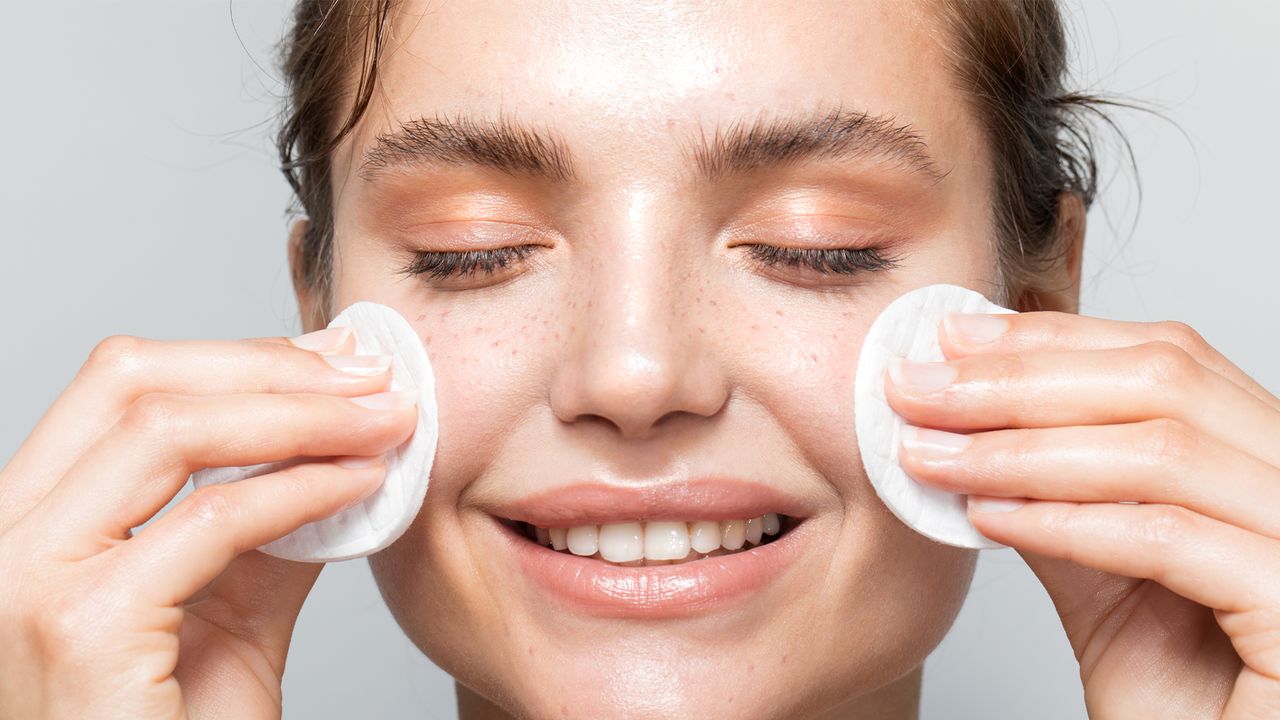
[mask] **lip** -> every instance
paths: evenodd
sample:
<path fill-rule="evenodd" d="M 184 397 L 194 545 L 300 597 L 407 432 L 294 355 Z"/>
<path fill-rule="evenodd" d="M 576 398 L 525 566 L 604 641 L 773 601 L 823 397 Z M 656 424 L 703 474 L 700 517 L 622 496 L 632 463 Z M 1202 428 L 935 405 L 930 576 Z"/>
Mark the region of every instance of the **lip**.
<path fill-rule="evenodd" d="M 492 526 L 498 530 L 501 543 L 508 552 L 503 554 L 515 567 L 510 568 L 512 576 L 522 575 L 530 579 L 534 585 L 567 609 L 593 616 L 643 619 L 673 618 L 710 612 L 731 605 L 736 598 L 753 597 L 770 585 L 782 582 L 809 539 L 811 523 L 802 521 L 772 542 L 727 555 L 705 558 L 676 565 L 642 566 L 618 566 L 600 560 L 558 551 L 536 544 L 496 517 L 490 517 Z"/>
<path fill-rule="evenodd" d="M 812 509 L 799 500 L 771 486 L 757 482 L 727 477 L 705 477 L 645 486 L 621 486 L 591 482 L 583 482 L 543 491 L 485 508 L 491 515 L 543 527 L 569 527 L 591 524 L 677 519 L 696 520 L 727 520 L 752 518 L 772 511 L 800 520 L 812 514 Z"/>

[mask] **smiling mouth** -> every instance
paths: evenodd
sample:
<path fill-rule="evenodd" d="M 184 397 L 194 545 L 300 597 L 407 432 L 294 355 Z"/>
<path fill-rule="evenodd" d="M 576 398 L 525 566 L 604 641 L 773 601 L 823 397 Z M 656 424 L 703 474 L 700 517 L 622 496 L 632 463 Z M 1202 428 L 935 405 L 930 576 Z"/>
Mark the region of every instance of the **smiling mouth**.
<path fill-rule="evenodd" d="M 560 553 L 595 559 L 604 563 L 622 566 L 676 565 L 743 552 L 754 547 L 771 543 L 786 534 L 795 524 L 794 519 L 779 513 L 767 513 L 753 518 L 715 521 L 655 520 L 644 522 L 625 522 L 567 527 L 541 527 L 523 521 L 501 520 L 519 535 L 531 542 Z"/>

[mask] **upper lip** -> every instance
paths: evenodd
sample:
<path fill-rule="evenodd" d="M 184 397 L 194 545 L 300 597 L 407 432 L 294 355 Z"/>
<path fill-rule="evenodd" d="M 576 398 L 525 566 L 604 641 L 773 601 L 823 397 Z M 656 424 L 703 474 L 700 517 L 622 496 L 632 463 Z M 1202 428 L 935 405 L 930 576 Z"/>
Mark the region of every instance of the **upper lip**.
<path fill-rule="evenodd" d="M 622 522 L 660 520 L 724 520 L 753 518 L 772 512 L 796 518 L 808 517 L 812 511 L 802 500 L 773 486 L 756 481 L 724 476 L 710 476 L 648 484 L 585 481 L 564 485 L 496 503 L 487 509 L 492 515 L 541 527 L 565 527 Z"/>

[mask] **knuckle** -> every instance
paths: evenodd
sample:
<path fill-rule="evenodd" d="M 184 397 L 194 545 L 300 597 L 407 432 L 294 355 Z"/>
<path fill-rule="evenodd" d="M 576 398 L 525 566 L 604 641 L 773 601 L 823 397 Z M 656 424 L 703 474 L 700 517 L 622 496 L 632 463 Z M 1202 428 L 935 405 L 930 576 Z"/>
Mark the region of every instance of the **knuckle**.
<path fill-rule="evenodd" d="M 1174 466 L 1184 464 L 1193 458 L 1201 441 L 1198 431 L 1188 424 L 1174 418 L 1160 418 L 1146 422 L 1145 445 L 1149 459 L 1157 466 Z"/>
<path fill-rule="evenodd" d="M 165 393 L 146 393 L 133 401 L 122 416 L 120 422 L 121 426 L 128 430 L 151 436 L 160 436 L 172 434 L 180 424 L 180 400 L 176 395 Z"/>
<path fill-rule="evenodd" d="M 193 491 L 183 503 L 183 514 L 182 521 L 187 524 L 208 528 L 213 528 L 227 524 L 238 512 L 232 489 L 225 485 L 210 485 Z"/>
<path fill-rule="evenodd" d="M 1196 377 L 1198 365 L 1190 354 L 1174 343 L 1163 341 L 1157 341 L 1141 345 L 1142 364 L 1146 380 L 1149 384 L 1167 389 L 1172 388 L 1179 388 Z"/>
<path fill-rule="evenodd" d="M 1023 374 L 1024 366 L 1022 356 L 1016 353 L 1002 353 L 994 356 L 994 369 L 1003 377 L 1010 377 Z"/>
<path fill-rule="evenodd" d="M 1206 342 L 1199 332 L 1184 322 L 1171 320 L 1155 323 L 1157 337 L 1173 344 L 1192 354 L 1206 346 Z"/>
<path fill-rule="evenodd" d="M 139 337 L 119 334 L 105 337 L 92 349 L 84 366 L 89 372 L 115 377 L 128 377 L 137 373 L 142 365 L 144 357 L 149 350 L 149 341 Z"/>
<path fill-rule="evenodd" d="M 69 594 L 64 593 L 41 602 L 38 608 L 32 610 L 29 615 L 28 626 L 47 649 L 50 654 L 64 653 L 80 645 L 92 634 L 94 627 L 93 614 L 79 601 L 71 598 Z"/>
<path fill-rule="evenodd" d="M 1161 555 L 1167 557 L 1171 554 L 1176 554 L 1179 548 L 1184 547 L 1188 539 L 1193 536 L 1197 529 L 1195 514 L 1182 506 L 1158 504 L 1146 505 L 1147 518 L 1139 526 L 1142 540 L 1144 544 L 1158 551 L 1162 550 Z"/>

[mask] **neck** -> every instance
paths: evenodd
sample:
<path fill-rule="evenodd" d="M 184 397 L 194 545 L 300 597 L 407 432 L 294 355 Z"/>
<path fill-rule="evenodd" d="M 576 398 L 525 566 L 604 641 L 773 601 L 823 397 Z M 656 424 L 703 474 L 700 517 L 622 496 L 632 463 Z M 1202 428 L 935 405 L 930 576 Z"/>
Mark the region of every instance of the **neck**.
<path fill-rule="evenodd" d="M 895 681 L 868 694 L 850 699 L 815 716 L 810 720 L 918 720 L 923 666 L 919 667 Z M 459 720 L 515 720 L 513 716 L 463 685 L 455 682 Z"/>

